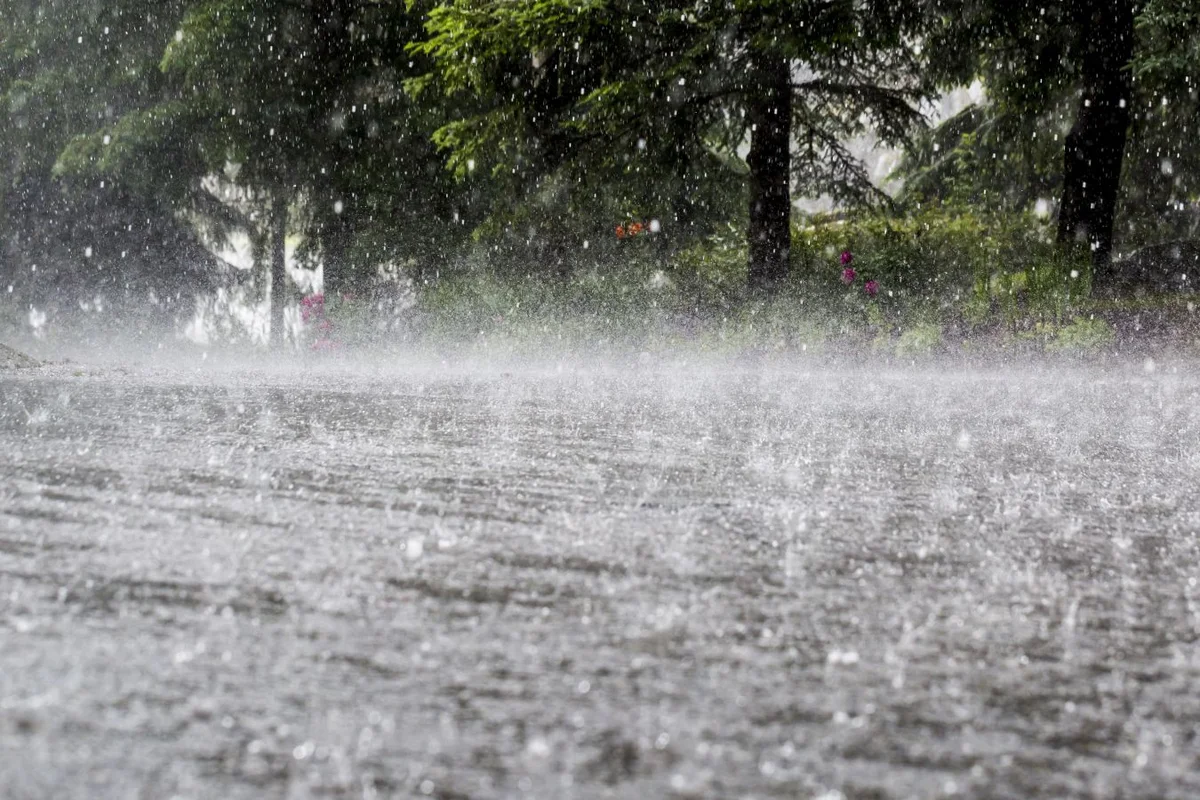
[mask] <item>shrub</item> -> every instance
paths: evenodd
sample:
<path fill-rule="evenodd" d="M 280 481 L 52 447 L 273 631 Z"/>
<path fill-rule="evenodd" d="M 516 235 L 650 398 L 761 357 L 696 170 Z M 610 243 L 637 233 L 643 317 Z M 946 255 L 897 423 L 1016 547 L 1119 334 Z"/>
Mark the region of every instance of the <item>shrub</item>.
<path fill-rule="evenodd" d="M 943 336 L 942 327 L 936 323 L 924 322 L 915 325 L 903 331 L 895 344 L 894 350 L 897 356 L 906 357 L 926 355 L 936 351 L 943 346 Z"/>
<path fill-rule="evenodd" d="M 1110 346 L 1115 341 L 1115 333 L 1111 325 L 1102 319 L 1091 317 L 1076 319 L 1058 328 L 1046 344 L 1046 350 L 1054 352 L 1087 354 L 1096 352 Z"/>
<path fill-rule="evenodd" d="M 1054 242 L 1049 226 L 1030 215 L 982 215 L 962 208 L 928 205 L 916 214 L 859 213 L 854 215 L 812 217 L 796 227 L 793 291 L 831 301 L 844 292 L 840 252 L 851 251 L 858 279 L 878 281 L 880 305 L 893 324 L 913 317 L 965 322 L 970 327 L 999 322 L 1012 323 L 1019 315 L 1028 314 L 1059 320 L 1090 291 L 1090 270 L 1085 259 L 1076 254 L 1064 256 Z"/>

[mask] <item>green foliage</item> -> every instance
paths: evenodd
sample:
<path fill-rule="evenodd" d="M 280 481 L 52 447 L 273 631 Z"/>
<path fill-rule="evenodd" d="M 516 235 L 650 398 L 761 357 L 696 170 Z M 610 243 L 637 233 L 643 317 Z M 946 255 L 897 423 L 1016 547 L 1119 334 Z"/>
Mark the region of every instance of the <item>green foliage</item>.
<path fill-rule="evenodd" d="M 1115 340 L 1115 333 L 1111 325 L 1102 319 L 1091 317 L 1085 318 L 1081 317 L 1059 327 L 1047 327 L 1048 337 L 1045 346 L 1047 351 L 1052 352 L 1083 355 L 1097 353 L 1111 346 Z"/>
<path fill-rule="evenodd" d="M 988 105 L 972 104 L 914 141 L 893 176 L 905 182 L 899 200 L 903 206 L 916 206 L 930 201 L 971 207 L 982 213 L 1020 213 L 1033 211 L 1040 200 L 1048 213 L 1049 205 L 1058 194 L 1062 179 L 1062 133 L 1040 116 L 1008 110 L 993 103 Z"/>
<path fill-rule="evenodd" d="M 938 201 L 971 204 L 981 210 L 1026 213 L 1041 201 L 1047 215 L 1062 191 L 1063 149 L 1080 86 L 1084 43 L 1075 40 L 1076 18 L 1089 5 L 1078 0 L 999 3 L 992 0 L 974 0 L 966 3 L 932 3 L 936 18 L 929 31 L 927 73 L 948 89 L 979 80 L 987 93 L 987 101 L 967 108 L 914 141 L 896 175 L 906 181 L 902 202 Z M 1200 127 L 1200 11 L 1192 0 L 1147 0 L 1139 5 L 1133 73 L 1132 122 L 1125 151 L 1116 233 L 1125 250 L 1152 243 L 1200 236 L 1200 156 L 1186 132 Z"/>
<path fill-rule="evenodd" d="M 1032 216 L 974 214 L 964 209 L 930 206 L 912 215 L 865 214 L 814 218 L 796 226 L 792 277 L 779 296 L 766 300 L 745 290 L 745 236 L 733 226 L 666 258 L 655 251 L 652 241 L 623 243 L 594 263 L 579 262 L 568 277 L 547 283 L 536 270 L 493 269 L 494 259 L 483 257 L 473 267 L 444 276 L 419 293 L 418 308 L 434 339 L 489 347 L 560 343 L 575 348 L 603 346 L 654 350 L 675 343 L 712 351 L 867 352 L 908 359 L 947 351 L 974 337 L 1029 338 L 1048 348 L 1080 349 L 1092 339 L 1103 345 L 1102 325 L 1075 322 L 1089 305 L 1090 263 L 1085 254 L 1064 254 L 1050 241 L 1052 231 Z M 857 274 L 851 286 L 842 281 L 841 252 L 850 251 Z M 880 291 L 873 298 L 864 291 L 865 280 L 876 280 Z"/>
<path fill-rule="evenodd" d="M 1135 89 L 1133 123 L 1122 182 L 1121 205 L 1122 216 L 1118 223 L 1128 247 L 1178 239 L 1200 237 L 1200 151 L 1194 145 L 1194 133 L 1200 129 L 1200 7 L 1190 0 L 1146 0 L 1138 19 L 1138 47 L 1132 67 Z"/>
<path fill-rule="evenodd" d="M 289 229 L 303 235 L 300 257 L 311 264 L 323 260 L 330 288 L 346 289 L 369 282 L 374 265 L 400 257 L 428 260 L 466 238 L 476 184 L 452 182 L 430 136 L 449 109 L 415 103 L 402 91 L 403 80 L 424 68 L 403 50 L 421 31 L 420 12 L 364 0 L 316 0 L 304 5 L 278 0 L 250 4 L 228 0 L 191 0 L 172 35 L 162 38 L 155 70 L 171 92 L 157 104 L 120 117 L 71 143 L 59 159 L 58 174 L 115 180 L 141 188 L 168 186 L 173 204 L 217 241 L 238 228 L 261 238 L 271 198 L 285 196 L 290 210 Z M 213 192 L 212 176 L 221 176 L 225 185 Z M 236 204 L 225 200 L 226 191 L 235 192 Z"/>
<path fill-rule="evenodd" d="M 894 346 L 895 355 L 902 358 L 928 355 L 941 349 L 944 344 L 942 325 L 932 322 L 920 322 L 902 331 Z"/>
<path fill-rule="evenodd" d="M 667 272 L 673 282 L 685 296 L 694 297 L 696 307 L 706 309 L 729 309 L 745 299 L 747 266 L 744 231 L 730 224 L 724 231 L 717 232 L 681 252 L 671 262 Z"/>
<path fill-rule="evenodd" d="M 1085 254 L 1060 251 L 1034 209 L 1061 189 L 1062 142 L 1079 85 L 1082 49 L 1070 26 L 1083 1 L 825 0 L 649 3 L 644 0 L 303 0 L 0 0 L 0 290 L 66 297 L 153 297 L 167 315 L 190 306 L 183 289 L 201 291 L 230 277 L 197 239 L 218 245 L 234 231 L 248 232 L 263 253 L 271 200 L 283 197 L 303 264 L 324 263 L 330 296 L 370 293 L 378 264 L 401 264 L 423 293 L 419 314 L 447 315 L 438 325 L 485 332 L 540 325 L 573 311 L 583 315 L 580 329 L 659 340 L 685 332 L 764 347 L 866 338 L 899 355 L 937 349 L 966 329 L 1072 338 L 1092 281 Z M 1192 0 L 1147 0 L 1139 6 L 1132 133 L 1126 157 L 1120 230 L 1126 245 L 1200 235 L 1200 153 L 1189 137 L 1200 125 L 1200 13 Z M 757 57 L 787 60 L 792 74 L 792 186 L 797 193 L 835 200 L 838 213 L 797 220 L 791 274 L 774 302 L 747 293 L 748 107 L 760 88 L 752 68 Z M 894 206 L 878 192 L 846 142 L 869 132 L 885 143 L 907 143 L 903 194 Z M 933 90 L 980 79 L 987 97 L 921 137 L 915 106 Z M 618 241 L 615 225 L 654 220 L 661 233 Z M 367 330 L 366 305 L 344 307 L 344 327 Z M 842 282 L 841 252 L 853 252 L 854 282 Z"/>
<path fill-rule="evenodd" d="M 73 307 L 103 298 L 107 307 L 127 301 L 173 316 L 185 292 L 206 289 L 221 277 L 186 225 L 181 224 L 170 201 L 174 174 L 165 168 L 154 182 L 102 179 L 86 171 L 106 154 L 99 131 L 121 116 L 140 114 L 166 97 L 167 89 L 156 65 L 183 12 L 184 0 L 54 0 L 36 3 L 0 0 L 0 287 L 40 306 Z M 94 147 L 80 148 L 64 159 L 77 138 L 96 136 Z M 171 154 L 161 161 L 170 168 L 181 163 Z M 78 165 L 79 178 L 64 164 Z M 176 269 L 163 269 L 163 264 L 179 264 Z"/>
<path fill-rule="evenodd" d="M 751 68 L 757 53 L 787 59 L 795 74 L 792 122 L 798 146 L 793 149 L 792 181 L 801 193 L 853 202 L 880 199 L 862 164 L 848 152 L 846 141 L 870 129 L 886 142 L 904 141 L 920 119 L 913 105 L 925 92 L 914 74 L 905 3 L 779 2 L 764 0 L 727 5 L 694 2 L 648 3 L 637 1 L 572 3 L 542 0 L 446 0 L 430 12 L 427 40 L 412 46 L 412 52 L 431 58 L 436 72 L 410 82 L 410 89 L 423 95 L 436 88 L 473 106 L 474 111 L 444 125 L 435 135 L 460 177 L 482 170 L 509 190 L 493 211 L 499 228 L 526 214 L 513 211 L 513 202 L 530 202 L 544 213 L 547 188 L 574 187 L 552 210 L 614 219 L 627 210 L 660 220 L 674 245 L 685 248 L 697 238 L 743 222 L 747 168 L 739 153 L 751 130 L 746 105 L 760 88 Z M 529 240 L 550 236 L 542 225 Z"/>
<path fill-rule="evenodd" d="M 951 308 L 964 299 L 978 282 L 1011 265 L 1027 262 L 1031 257 L 1052 252 L 1046 228 L 1031 218 L 1008 215 L 981 215 L 965 208 L 928 205 L 909 214 L 861 214 L 813 218 L 796 231 L 798 266 L 796 274 L 800 290 L 840 296 L 845 290 L 839 256 L 843 251 L 853 254 L 853 267 L 859 275 L 858 287 L 866 280 L 878 281 L 881 296 L 891 303 L 915 307 Z"/>

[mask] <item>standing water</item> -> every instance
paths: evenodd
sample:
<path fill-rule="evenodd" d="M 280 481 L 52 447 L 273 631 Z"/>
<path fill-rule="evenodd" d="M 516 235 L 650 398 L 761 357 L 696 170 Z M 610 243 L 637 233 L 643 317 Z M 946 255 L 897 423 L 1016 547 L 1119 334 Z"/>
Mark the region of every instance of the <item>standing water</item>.
<path fill-rule="evenodd" d="M 1192 798 L 1200 796 L 1200 487 L 1200 375 L 1193 370 L 850 371 L 792 366 L 692 368 L 640 364 L 629 368 L 470 370 L 419 368 L 387 374 L 74 370 L 63 366 L 0 373 L 0 798 L 659 798 Z"/>

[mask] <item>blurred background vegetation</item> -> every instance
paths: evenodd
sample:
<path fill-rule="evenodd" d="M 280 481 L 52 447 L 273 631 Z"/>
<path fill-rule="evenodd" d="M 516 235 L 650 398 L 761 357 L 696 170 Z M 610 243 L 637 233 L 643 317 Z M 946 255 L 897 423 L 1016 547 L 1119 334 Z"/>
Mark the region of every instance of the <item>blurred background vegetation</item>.
<path fill-rule="evenodd" d="M 0 335 L 85 316 L 160 337 L 165 329 L 193 338 L 306 343 L 298 303 L 319 292 L 341 339 L 452 339 L 490 346 L 531 338 L 591 348 L 618 341 L 652 349 L 686 340 L 717 348 L 875 348 L 902 355 L 938 350 L 980 335 L 1049 348 L 1104 346 L 1132 311 L 1168 328 L 1187 325 L 1200 248 L 1200 11 L 1192 0 L 1014 0 L 741 0 L 737 3 L 607 0 L 0 0 Z"/>

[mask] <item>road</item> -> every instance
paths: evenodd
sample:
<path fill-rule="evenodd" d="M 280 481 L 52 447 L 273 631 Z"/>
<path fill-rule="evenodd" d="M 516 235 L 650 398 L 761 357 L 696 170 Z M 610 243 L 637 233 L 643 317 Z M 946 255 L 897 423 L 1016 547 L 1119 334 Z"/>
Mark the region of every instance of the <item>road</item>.
<path fill-rule="evenodd" d="M 1200 371 L 1190 365 L 957 369 L 637 362 L 596 366 L 237 369 L 87 369 L 66 365 L 0 372 L 0 796 L 7 798 L 818 798 L 1193 798 L 1200 795 Z"/>

